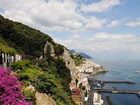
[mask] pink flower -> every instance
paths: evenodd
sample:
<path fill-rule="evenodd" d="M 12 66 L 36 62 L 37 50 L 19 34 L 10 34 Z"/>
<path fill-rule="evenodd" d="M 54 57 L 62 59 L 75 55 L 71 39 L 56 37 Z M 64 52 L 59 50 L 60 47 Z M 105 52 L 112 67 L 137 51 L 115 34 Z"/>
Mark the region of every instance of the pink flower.
<path fill-rule="evenodd" d="M 33 105 L 30 103 L 26 102 L 25 98 L 22 94 L 21 91 L 21 82 L 19 82 L 18 78 L 16 76 L 12 75 L 11 74 L 11 73 L 10 69 L 5 68 L 1 67 L 0 68 L 0 103 L 3 105 Z"/>

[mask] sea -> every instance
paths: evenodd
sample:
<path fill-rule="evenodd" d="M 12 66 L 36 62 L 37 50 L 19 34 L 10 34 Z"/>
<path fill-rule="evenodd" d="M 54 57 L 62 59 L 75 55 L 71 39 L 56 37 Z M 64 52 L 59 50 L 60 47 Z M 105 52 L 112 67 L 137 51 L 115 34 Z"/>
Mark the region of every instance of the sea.
<path fill-rule="evenodd" d="M 124 80 L 136 82 L 136 84 L 105 84 L 105 87 L 103 88 L 112 89 L 110 88 L 114 87 L 118 89 L 133 90 L 140 90 L 140 60 L 104 60 L 102 61 L 98 61 L 96 62 L 104 66 L 108 71 L 107 73 L 101 73 L 94 76 L 95 79 L 106 80 Z M 140 97 L 136 96 L 138 95 L 132 94 L 118 94 L 106 93 L 102 93 L 102 97 L 105 98 L 106 96 L 110 96 L 112 101 L 114 104 L 115 105 L 140 105 Z"/>

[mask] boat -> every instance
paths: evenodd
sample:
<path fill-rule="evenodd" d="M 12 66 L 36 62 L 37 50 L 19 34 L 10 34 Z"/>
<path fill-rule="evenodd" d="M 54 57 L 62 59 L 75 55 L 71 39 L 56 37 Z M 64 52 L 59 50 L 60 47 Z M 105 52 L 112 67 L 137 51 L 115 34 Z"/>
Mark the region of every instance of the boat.
<path fill-rule="evenodd" d="M 137 94 L 138 97 L 140 97 L 140 94 Z"/>
<path fill-rule="evenodd" d="M 138 71 L 133 71 L 136 73 L 140 73 L 139 69 Z"/>
<path fill-rule="evenodd" d="M 119 92 L 117 91 L 112 91 L 112 93 L 116 93 L 115 94 Z"/>
<path fill-rule="evenodd" d="M 137 96 L 140 97 L 140 92 L 138 92 Z"/>
<path fill-rule="evenodd" d="M 127 77 L 132 78 L 134 76 L 129 76 Z"/>

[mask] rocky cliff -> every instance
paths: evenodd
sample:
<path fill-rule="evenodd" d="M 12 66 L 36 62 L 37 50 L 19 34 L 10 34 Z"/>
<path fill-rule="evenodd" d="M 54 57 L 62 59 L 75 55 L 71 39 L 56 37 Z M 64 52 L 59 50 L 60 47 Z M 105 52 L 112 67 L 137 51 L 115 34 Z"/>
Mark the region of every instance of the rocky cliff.
<path fill-rule="evenodd" d="M 71 58 L 71 55 L 69 51 L 64 47 L 62 48 L 64 48 L 64 52 L 63 53 L 60 57 L 62 58 L 65 63 L 66 67 L 70 70 L 70 74 L 71 74 L 72 81 L 76 81 L 75 80 L 77 77 L 77 75 L 79 71 L 77 71 L 74 60 Z M 53 50 L 55 50 L 53 45 L 51 43 L 47 42 L 45 45 L 44 50 L 44 54 L 45 56 L 48 52 L 49 49 L 50 51 L 51 56 L 55 58 L 56 57 L 58 56 L 55 55 L 55 51 Z"/>
<path fill-rule="evenodd" d="M 78 74 L 82 72 L 83 73 L 89 73 L 94 74 L 105 71 L 105 68 L 102 66 L 98 64 L 91 60 L 87 59 L 84 60 L 82 64 L 79 65 L 81 66 L 76 66 L 75 63 L 74 59 L 72 59 L 71 54 L 69 51 L 70 50 L 67 50 L 64 46 L 64 51 L 62 55 L 61 56 L 61 57 L 65 63 L 66 66 L 70 71 L 73 83 L 74 82 L 75 82 L 76 77 L 77 79 Z M 55 57 L 55 55 L 54 50 L 55 50 L 53 45 L 51 43 L 47 42 L 45 45 L 44 50 L 44 54 L 46 54 L 48 49 L 48 46 L 50 46 L 50 52 L 51 56 Z"/>
<path fill-rule="evenodd" d="M 13 48 L 21 54 L 24 58 L 26 61 L 27 59 L 31 60 L 32 64 L 36 64 L 31 66 L 35 68 L 30 68 L 27 72 L 33 71 L 30 73 L 32 74 L 36 71 L 33 69 L 37 69 L 36 73 L 37 72 L 43 72 L 43 74 L 42 75 L 38 75 L 38 79 L 42 78 L 38 84 L 41 83 L 35 88 L 39 89 L 42 93 L 46 93 L 46 89 L 48 90 L 47 94 L 51 94 L 55 100 L 55 101 L 59 103 L 59 105 L 74 105 L 74 104 L 70 97 L 69 85 L 72 79 L 73 84 L 75 85 L 75 79 L 77 79 L 80 72 L 90 72 L 95 73 L 99 71 L 102 71 L 104 69 L 100 66 L 96 65 L 92 62 L 87 60 L 86 59 L 82 65 L 79 61 L 79 58 L 82 62 L 81 55 L 78 59 L 78 64 L 81 64 L 80 66 L 76 67 L 74 58 L 72 58 L 70 53 L 68 49 L 67 49 L 63 46 L 54 42 L 52 38 L 46 34 L 20 23 L 15 22 L 0 16 L 0 38 L 5 41 L 10 48 Z M 37 94 L 37 98 L 42 97 L 41 99 L 43 99 L 44 95 L 42 94 Z M 22 64 L 21 70 L 19 71 L 24 71 L 24 68 Z M 44 101 L 39 99 L 40 103 L 41 102 Z M 29 83 L 30 81 L 33 85 L 32 81 L 28 80 Z M 40 69 L 36 68 L 37 65 Z M 24 61 L 19 63 L 24 63 Z M 29 77 L 32 75 L 28 75 Z M 38 87 L 40 87 L 41 88 L 36 88 Z M 46 105 L 48 105 L 47 102 Z"/>
<path fill-rule="evenodd" d="M 79 71 L 77 71 L 74 60 L 72 59 L 70 55 L 71 55 L 68 50 L 64 48 L 64 52 L 62 56 L 62 57 L 65 62 L 66 66 L 70 71 L 72 79 L 75 80 L 77 77 L 77 75 Z"/>

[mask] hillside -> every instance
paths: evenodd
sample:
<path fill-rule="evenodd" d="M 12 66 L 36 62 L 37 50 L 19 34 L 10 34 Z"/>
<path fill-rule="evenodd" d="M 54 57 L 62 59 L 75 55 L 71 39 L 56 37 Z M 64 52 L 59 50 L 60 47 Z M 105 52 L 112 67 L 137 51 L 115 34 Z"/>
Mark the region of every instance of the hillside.
<path fill-rule="evenodd" d="M 19 81 L 21 81 L 23 85 L 20 91 L 21 91 L 26 98 L 26 100 L 32 103 L 32 105 L 39 105 L 46 102 L 46 105 L 47 105 L 49 99 L 50 101 L 51 99 L 52 105 L 74 105 L 78 100 L 78 103 L 82 104 L 84 100 L 83 98 L 87 96 L 86 95 L 90 88 L 89 87 L 87 76 L 88 75 L 84 73 L 96 73 L 104 71 L 103 67 L 97 64 L 96 64 L 92 61 L 86 59 L 91 59 L 91 57 L 84 53 L 77 53 L 74 51 L 70 51 L 65 47 L 62 45 L 58 44 L 55 42 L 53 40 L 50 36 L 30 27 L 21 23 L 15 22 L 11 20 L 7 19 L 2 16 L 0 16 L 0 65 L 4 66 L 5 65 L 10 66 L 11 70 L 12 70 L 10 74 L 15 76 L 18 77 Z M 77 93 L 73 93 L 73 88 L 75 91 L 75 89 L 79 91 L 77 100 Z M 86 87 L 82 82 L 85 78 L 86 80 Z M 16 59 L 17 57 L 21 58 L 17 60 Z M 0 99 L 0 104 L 2 104 L 2 102 Z M 87 89 L 83 91 L 82 89 Z M 38 97 L 42 97 L 42 99 L 40 98 Z M 82 84 L 80 85 L 77 84 Z"/>
<path fill-rule="evenodd" d="M 11 20 L 3 18 L 5 17 L 0 16 L 0 37 L 1 37 L 7 42 L 9 46 L 15 48 L 15 49 L 23 51 L 26 55 L 38 56 L 38 57 L 42 55 L 44 46 L 47 41 L 48 41 L 54 44 L 53 39 L 46 34 L 43 33 L 37 30 L 31 28 L 27 26 L 22 24 L 23 23 L 14 22 Z"/>
<path fill-rule="evenodd" d="M 10 47 L 9 46 L 1 37 L 0 39 L 0 50 L 3 52 L 13 54 L 17 53 L 17 52 L 14 48 Z"/>
<path fill-rule="evenodd" d="M 13 55 L 17 53 L 25 57 L 23 61 L 19 61 L 12 64 L 11 65 L 12 69 L 14 72 L 24 84 L 24 94 L 28 99 L 28 100 L 33 102 L 35 105 L 35 93 L 27 90 L 25 89 L 31 86 L 35 88 L 36 91 L 43 93 L 49 94 L 55 101 L 57 105 L 74 105 L 74 103 L 71 98 L 71 94 L 69 89 L 69 85 L 72 80 L 75 77 L 73 77 L 75 70 L 71 67 L 71 61 L 74 66 L 74 63 L 70 56 L 69 52 L 65 47 L 54 42 L 52 38 L 46 34 L 22 24 L 22 23 L 15 22 L 11 20 L 7 19 L 6 19 L 2 16 L 0 16 L 0 51 L 4 52 L 5 53 L 13 54 Z"/>

